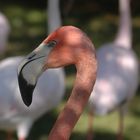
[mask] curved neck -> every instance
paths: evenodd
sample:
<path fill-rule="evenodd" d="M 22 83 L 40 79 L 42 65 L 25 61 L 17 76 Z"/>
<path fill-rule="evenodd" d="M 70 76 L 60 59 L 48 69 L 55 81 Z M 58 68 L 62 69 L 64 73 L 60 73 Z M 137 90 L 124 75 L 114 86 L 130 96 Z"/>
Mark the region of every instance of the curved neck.
<path fill-rule="evenodd" d="M 59 6 L 59 0 L 48 0 L 48 33 L 50 33 L 54 31 L 56 29 L 61 26 L 61 18 Z"/>
<path fill-rule="evenodd" d="M 119 28 L 117 36 L 115 40 L 115 44 L 119 45 L 120 47 L 120 45 L 126 48 L 131 48 L 132 42 L 132 28 L 131 21 L 130 6 L 130 0 L 119 0 L 119 9 L 120 15 Z"/>
<path fill-rule="evenodd" d="M 76 79 L 75 82 L 74 87 L 72 91 L 71 95 L 64 109 L 59 116 L 48 138 L 48 140 L 56 140 L 57 137 L 57 140 L 69 140 L 70 135 L 75 125 L 83 111 L 85 106 L 88 101 L 89 97 L 91 93 L 92 92 L 96 77 L 96 71 L 97 67 L 95 57 L 96 56 L 88 61 L 88 57 L 85 56 L 86 59 L 83 63 L 83 60 L 81 60 L 82 63 L 76 65 L 77 71 Z"/>

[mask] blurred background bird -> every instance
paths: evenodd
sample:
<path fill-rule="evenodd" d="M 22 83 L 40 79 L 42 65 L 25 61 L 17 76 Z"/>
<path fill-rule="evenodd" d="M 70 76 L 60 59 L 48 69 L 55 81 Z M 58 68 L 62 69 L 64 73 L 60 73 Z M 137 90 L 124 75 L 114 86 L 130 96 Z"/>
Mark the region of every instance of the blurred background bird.
<path fill-rule="evenodd" d="M 9 22 L 7 18 L 4 14 L 0 12 L 0 55 L 1 55 L 5 52 L 7 43 L 9 37 L 10 31 L 10 26 Z"/>
<path fill-rule="evenodd" d="M 89 124 L 89 133 L 92 133 L 92 124 L 93 114 L 104 115 L 116 110 L 118 110 L 119 114 L 119 123 L 118 136 L 118 140 L 122 140 L 123 130 L 124 116 L 128 104 L 132 99 L 136 93 L 136 91 L 138 87 L 138 83 L 139 71 L 138 69 L 139 65 L 137 57 L 133 50 L 132 45 L 132 33 L 130 9 L 130 0 L 119 0 L 119 6 L 120 16 L 118 32 L 117 36 L 114 42 L 107 44 L 104 45 L 99 48 L 97 52 L 98 68 L 96 83 L 89 101 L 90 114 L 91 116 Z M 93 138 L 88 138 L 91 139 Z"/>
<path fill-rule="evenodd" d="M 0 62 L 0 78 L 3 79 L 0 83 L 0 128 L 3 128 L 9 130 L 15 130 L 17 131 L 18 139 L 21 140 L 25 140 L 27 137 L 31 127 L 36 119 L 37 119 L 47 112 L 49 111 L 58 105 L 62 99 L 64 94 L 65 84 L 64 78 L 64 74 L 62 69 L 50 70 L 46 72 L 45 71 L 41 77 L 40 77 L 39 81 L 35 90 L 34 102 L 30 108 L 27 108 L 23 103 L 21 99 L 20 93 L 17 80 L 17 68 L 20 62 L 24 57 L 10 57 L 5 59 Z"/>
<path fill-rule="evenodd" d="M 36 88 L 35 93 L 34 102 L 30 108 L 25 107 L 21 99 L 19 88 L 17 80 L 17 68 L 20 62 L 24 57 L 22 56 L 17 56 L 13 57 L 10 57 L 5 59 L 0 62 L 0 78 L 3 79 L 0 83 L 0 127 L 1 129 L 5 129 L 10 131 L 15 130 L 17 131 L 18 140 L 24 140 L 27 138 L 31 128 L 33 124 L 36 120 L 47 112 L 54 108 L 59 104 L 63 97 L 65 92 L 65 77 L 64 70 L 61 68 L 44 72 L 42 76 L 40 78 Z M 59 27 L 61 19 L 60 20 L 59 4 L 59 0 L 57 1 L 50 0 L 49 2 L 48 0 L 48 14 L 51 14 L 50 10 L 53 10 L 50 8 L 58 8 L 57 12 L 58 18 L 52 17 L 48 19 L 48 26 L 49 32 L 50 32 Z M 10 132 L 7 139 L 12 140 L 12 136 L 10 136 Z M 57 22 L 59 19 L 58 24 L 51 25 L 52 22 Z M 51 15 L 54 16 L 56 15 Z"/>

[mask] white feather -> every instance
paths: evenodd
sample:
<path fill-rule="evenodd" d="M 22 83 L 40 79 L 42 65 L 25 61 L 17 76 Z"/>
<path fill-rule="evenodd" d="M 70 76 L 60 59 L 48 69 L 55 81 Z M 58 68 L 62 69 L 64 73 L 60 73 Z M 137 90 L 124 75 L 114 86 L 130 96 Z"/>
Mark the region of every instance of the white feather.
<path fill-rule="evenodd" d="M 134 95 L 138 86 L 138 63 L 137 58 L 135 54 L 132 50 L 121 47 L 118 47 L 113 44 L 109 44 L 102 46 L 97 52 L 98 67 L 97 78 L 94 88 L 93 93 L 92 93 L 89 101 L 90 103 L 91 108 L 98 114 L 102 114 L 103 115 L 115 109 L 120 106 L 123 101 L 130 101 L 130 100 Z"/>
<path fill-rule="evenodd" d="M 17 78 L 17 68 L 20 62 L 23 58 L 24 57 L 12 57 L 4 60 L 0 62 L 0 80 L 1 78 L 0 85 L 0 128 L 4 129 L 9 129 L 9 128 L 17 130 L 18 136 L 19 138 L 24 137 L 25 139 L 28 135 L 30 128 L 35 120 L 48 111 L 52 109 L 58 105 L 62 99 L 64 94 L 65 86 L 64 76 L 64 72 L 61 68 L 45 71 L 40 77 L 34 92 L 34 96 L 33 101 L 30 107 L 29 108 L 24 105 L 20 95 L 18 83 Z"/>

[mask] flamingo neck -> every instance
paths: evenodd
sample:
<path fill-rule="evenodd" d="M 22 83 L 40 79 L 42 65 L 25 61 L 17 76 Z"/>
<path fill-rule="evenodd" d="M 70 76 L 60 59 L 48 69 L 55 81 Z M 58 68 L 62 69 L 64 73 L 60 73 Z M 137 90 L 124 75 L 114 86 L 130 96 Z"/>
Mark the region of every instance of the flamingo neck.
<path fill-rule="evenodd" d="M 115 44 L 120 45 L 118 46 L 122 46 L 126 48 L 131 48 L 132 42 L 132 36 L 131 21 L 130 6 L 130 0 L 119 0 L 119 7 L 120 17 L 119 26 L 120 24 L 117 36 L 115 40 Z"/>
<path fill-rule="evenodd" d="M 88 61 L 88 57 L 84 56 L 85 61 L 81 60 L 82 63 L 76 64 L 77 72 L 75 83 L 70 97 L 64 109 L 60 114 L 53 128 L 50 133 L 48 140 L 56 140 L 57 137 L 57 140 L 68 140 L 75 125 L 83 111 L 88 101 L 89 97 L 91 93 L 92 92 L 96 77 L 96 71 L 97 67 L 96 63 L 95 56 L 93 58 L 91 57 Z"/>
<path fill-rule="evenodd" d="M 48 33 L 50 33 L 54 31 L 56 29 L 61 26 L 61 18 L 59 4 L 59 0 L 48 0 Z"/>

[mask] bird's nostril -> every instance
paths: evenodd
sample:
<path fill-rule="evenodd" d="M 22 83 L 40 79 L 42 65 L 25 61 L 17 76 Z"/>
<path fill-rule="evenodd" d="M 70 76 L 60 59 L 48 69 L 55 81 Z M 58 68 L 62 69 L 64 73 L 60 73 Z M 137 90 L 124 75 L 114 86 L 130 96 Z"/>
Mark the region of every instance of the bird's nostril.
<path fill-rule="evenodd" d="M 28 58 L 29 60 L 35 56 L 37 54 L 33 53 L 32 54 L 28 56 Z"/>

